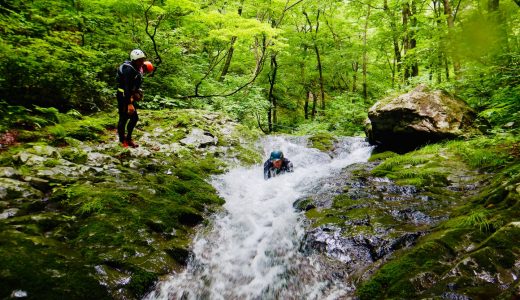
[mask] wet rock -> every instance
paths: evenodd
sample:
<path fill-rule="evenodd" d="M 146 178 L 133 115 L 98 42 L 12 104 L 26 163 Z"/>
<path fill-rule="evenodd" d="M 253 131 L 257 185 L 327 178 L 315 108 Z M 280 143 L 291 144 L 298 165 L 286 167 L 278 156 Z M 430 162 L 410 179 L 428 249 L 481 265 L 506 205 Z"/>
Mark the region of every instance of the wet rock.
<path fill-rule="evenodd" d="M 465 295 L 456 293 L 454 292 L 446 292 L 441 295 L 441 299 L 452 300 L 471 300 L 473 299 Z"/>
<path fill-rule="evenodd" d="M 189 226 L 195 226 L 199 224 L 203 221 L 203 219 L 202 215 L 199 214 L 194 212 L 186 211 L 180 214 L 178 218 L 180 223 Z"/>
<path fill-rule="evenodd" d="M 44 192 L 49 191 L 51 187 L 50 186 L 50 182 L 47 180 L 41 178 L 30 176 L 26 176 L 22 178 L 24 181 L 29 183 L 29 184 L 35 188 Z"/>
<path fill-rule="evenodd" d="M 57 159 L 61 158 L 60 151 L 59 153 L 58 149 L 48 145 L 35 145 L 30 151 L 36 154 L 37 155 L 51 158 L 55 158 Z"/>
<path fill-rule="evenodd" d="M 481 132 L 475 122 L 476 113 L 462 100 L 444 91 L 439 90 L 429 91 L 426 86 L 420 85 L 410 92 L 391 99 L 385 99 L 376 103 L 369 111 L 365 130 L 371 144 L 376 144 L 383 148 L 392 150 L 396 152 L 406 152 L 428 143 Z"/>
<path fill-rule="evenodd" d="M 40 169 L 36 171 L 36 175 L 51 181 L 64 182 L 70 182 L 85 176 L 94 170 L 94 169 L 88 166 L 82 165 L 73 165 L 69 166 L 63 165 L 59 165 L 52 168 L 48 168 Z"/>
<path fill-rule="evenodd" d="M 22 152 L 14 156 L 15 161 L 18 161 L 28 166 L 38 166 L 43 165 L 43 163 L 48 160 L 47 159 L 41 156 L 37 155 L 27 152 Z"/>
<path fill-rule="evenodd" d="M 28 297 L 28 293 L 26 291 L 20 290 L 14 290 L 11 294 L 11 298 L 24 298 Z"/>
<path fill-rule="evenodd" d="M 400 248 L 412 246 L 421 235 L 421 233 L 409 233 L 399 234 L 394 232 L 392 238 L 386 231 L 382 234 L 378 235 L 364 233 L 352 234 L 349 237 L 341 228 L 328 226 L 314 229 L 306 233 L 303 249 L 313 250 L 317 250 L 324 253 L 328 256 L 336 259 L 345 264 L 345 268 L 351 273 L 356 272 L 389 255 Z"/>
<path fill-rule="evenodd" d="M 87 164 L 91 166 L 101 167 L 105 167 L 111 165 L 120 164 L 119 160 L 109 155 L 101 153 L 95 152 L 89 152 L 87 156 Z"/>
<path fill-rule="evenodd" d="M 183 265 L 187 265 L 189 259 L 192 254 L 191 251 L 181 247 L 170 247 L 172 248 L 165 249 L 165 252 L 176 261 L 181 264 Z"/>
<path fill-rule="evenodd" d="M 135 133 L 139 149 L 122 149 L 116 139 L 114 130 L 102 130 L 99 134 L 111 134 L 110 138 L 83 142 L 67 138 L 67 145 L 62 147 L 22 144 L 25 149 L 12 156 L 6 151 L 2 152 L 3 160 L 16 167 L 0 167 L 0 239 L 2 243 L 0 258 L 0 281 L 12 289 L 3 291 L 2 297 L 9 297 L 13 289 L 27 291 L 28 298 L 55 299 L 83 298 L 102 299 L 140 299 L 160 275 L 170 274 L 186 262 L 190 255 L 187 245 L 195 231 L 194 227 L 202 222 L 206 213 L 214 211 L 223 203 L 206 179 L 208 175 L 219 170 L 221 161 L 245 157 L 252 161 L 257 154 L 253 149 L 253 135 L 246 128 L 234 130 L 238 124 L 230 122 L 216 113 L 205 119 L 203 112 L 195 111 L 186 112 L 178 110 L 174 112 L 142 112 L 142 120 Z M 192 132 L 191 139 L 200 135 L 201 140 L 193 140 L 193 145 L 184 145 L 178 141 Z M 150 126 L 145 124 L 146 119 L 153 120 Z M 25 280 L 29 284 L 17 286 Z M 216 145 L 220 142 L 227 147 Z"/>
<path fill-rule="evenodd" d="M 391 210 L 390 213 L 393 217 L 400 221 L 406 221 L 411 223 L 415 225 L 427 225 L 432 224 L 432 220 L 433 221 L 431 217 L 419 211 L 417 211 L 410 209 L 406 209 L 402 210 Z"/>
<path fill-rule="evenodd" d="M 418 274 L 413 278 L 411 280 L 412 283 L 417 290 L 423 290 L 431 288 L 437 281 L 438 279 L 438 275 L 432 272 L 423 272 Z"/>
<path fill-rule="evenodd" d="M 402 196 L 410 196 L 415 194 L 418 192 L 416 187 L 414 186 L 402 186 L 383 181 L 377 180 L 372 180 L 372 182 L 376 183 L 380 183 L 375 186 L 376 191 L 381 193 L 390 194 L 394 194 Z"/>
<path fill-rule="evenodd" d="M 3 210 L 0 214 L 0 220 L 3 219 L 5 219 L 16 216 L 16 215 L 19 210 L 18 208 L 10 208 Z"/>
<path fill-rule="evenodd" d="M 316 207 L 312 201 L 312 199 L 305 198 L 297 200 L 293 203 L 293 207 L 298 210 L 301 211 L 307 211 L 311 209 Z"/>
<path fill-rule="evenodd" d="M 210 133 L 201 129 L 197 128 L 193 128 L 189 135 L 180 141 L 181 144 L 187 146 L 195 148 L 203 148 L 207 147 L 211 145 L 217 145 L 218 139 L 219 138 L 215 137 Z"/>
<path fill-rule="evenodd" d="M 148 227 L 153 231 L 159 233 L 163 233 L 166 231 L 167 227 L 161 220 L 149 220 L 145 222 Z"/>
<path fill-rule="evenodd" d="M 25 198 L 39 198 L 43 197 L 43 193 L 40 191 L 32 187 L 29 183 L 8 178 L 0 178 L 0 199 L 7 199 L 20 198 L 18 197 Z"/>
<path fill-rule="evenodd" d="M 9 178 L 16 177 L 20 176 L 22 174 L 18 170 L 11 167 L 0 167 L 0 177 L 5 177 Z"/>

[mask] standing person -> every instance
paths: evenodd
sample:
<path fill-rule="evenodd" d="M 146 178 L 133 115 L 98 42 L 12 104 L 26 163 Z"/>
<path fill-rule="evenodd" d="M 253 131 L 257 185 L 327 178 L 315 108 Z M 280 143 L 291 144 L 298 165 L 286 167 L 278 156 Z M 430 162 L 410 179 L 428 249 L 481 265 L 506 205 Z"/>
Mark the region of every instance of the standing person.
<path fill-rule="evenodd" d="M 138 121 L 138 115 L 133 102 L 141 100 L 143 95 L 140 87 L 143 81 L 143 77 L 142 75 L 144 62 L 146 57 L 143 51 L 136 49 L 130 52 L 130 61 L 126 61 L 119 66 L 117 73 L 118 88 L 117 93 L 118 109 L 119 119 L 117 128 L 119 140 L 121 144 L 125 148 L 129 146 L 133 148 L 139 147 L 132 139 L 132 133 Z M 125 137 L 125 126 L 127 131 Z"/>
<path fill-rule="evenodd" d="M 270 157 L 264 164 L 264 179 L 268 179 L 287 172 L 293 172 L 293 164 L 286 158 L 284 158 L 283 151 L 276 150 L 271 152 Z"/>

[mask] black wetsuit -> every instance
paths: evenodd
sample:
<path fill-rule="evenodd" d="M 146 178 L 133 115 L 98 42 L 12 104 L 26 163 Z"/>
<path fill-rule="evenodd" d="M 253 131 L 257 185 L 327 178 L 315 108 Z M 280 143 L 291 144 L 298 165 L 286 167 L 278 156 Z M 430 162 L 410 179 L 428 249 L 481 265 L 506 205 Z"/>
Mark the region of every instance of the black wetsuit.
<path fill-rule="evenodd" d="M 269 158 L 264 164 L 264 179 L 268 179 L 275 176 L 282 174 L 286 172 L 293 172 L 293 164 L 288 159 L 284 158 L 283 157 L 282 164 L 280 168 L 280 169 L 275 168 L 271 160 Z"/>
<path fill-rule="evenodd" d="M 138 91 L 142 83 L 143 79 L 141 72 L 137 70 L 130 62 L 126 61 L 118 69 L 118 86 L 117 95 L 119 119 L 117 128 L 119 139 L 121 143 L 125 140 L 131 140 L 132 132 L 138 121 L 137 109 L 131 116 L 128 112 L 128 106 L 131 102 L 130 97 L 137 91 Z M 127 134 L 125 138 L 125 125 L 127 128 Z"/>

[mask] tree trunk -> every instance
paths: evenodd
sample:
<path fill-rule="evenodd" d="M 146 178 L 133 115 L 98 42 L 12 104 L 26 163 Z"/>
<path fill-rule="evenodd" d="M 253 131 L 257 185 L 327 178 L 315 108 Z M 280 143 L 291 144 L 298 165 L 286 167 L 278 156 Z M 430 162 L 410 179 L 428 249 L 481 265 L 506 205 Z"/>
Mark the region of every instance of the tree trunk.
<path fill-rule="evenodd" d="M 317 35 L 319 30 L 319 26 L 320 10 L 318 10 L 316 20 L 315 32 L 313 36 L 312 37 L 313 43 L 313 47 L 316 55 L 319 74 L 320 93 L 321 97 L 321 107 L 322 111 L 324 111 L 326 106 L 325 103 L 324 81 L 323 76 L 323 71 L 319 49 L 317 43 Z M 308 15 L 304 10 L 303 12 L 304 16 L 305 16 L 311 30 L 312 31 L 313 26 Z"/>
<path fill-rule="evenodd" d="M 488 0 L 488 12 L 493 12 L 498 11 L 499 5 L 499 0 Z"/>
<path fill-rule="evenodd" d="M 311 92 L 312 98 L 312 107 L 311 116 L 311 120 L 315 120 L 314 119 L 316 115 L 317 103 L 317 97 L 316 97 L 314 92 Z"/>
<path fill-rule="evenodd" d="M 459 78 L 461 65 L 460 67 L 460 60 L 458 57 L 457 50 L 453 48 L 453 42 L 454 36 L 453 38 L 454 19 L 451 6 L 449 0 L 442 0 L 443 4 L 444 11 L 444 15 L 445 15 L 447 20 L 448 30 L 449 40 L 452 47 L 452 52 L 453 66 L 456 79 L 457 78 Z"/>
<path fill-rule="evenodd" d="M 308 90 L 307 93 L 304 105 L 304 115 L 306 120 L 310 119 L 309 118 L 309 100 L 312 100 L 313 98 L 313 96 L 312 91 Z"/>
<path fill-rule="evenodd" d="M 234 51 L 234 44 L 237 38 L 236 36 L 231 37 L 230 46 L 227 53 L 225 63 L 222 69 L 222 71 L 218 79 L 219 82 L 222 82 L 227 74 L 229 69 L 229 68 L 232 58 Z"/>
<path fill-rule="evenodd" d="M 412 0 L 412 7 L 411 24 L 412 28 L 413 28 L 411 32 L 410 49 L 415 49 L 417 45 L 416 33 L 417 29 L 417 5 L 416 0 Z M 415 77 L 419 75 L 419 69 L 417 60 L 414 56 L 412 66 L 412 77 Z"/>
<path fill-rule="evenodd" d="M 442 83 L 442 77 L 443 57 L 446 47 L 444 41 L 440 38 L 437 44 L 437 60 L 432 64 L 431 73 L 435 73 L 437 84 Z M 434 13 L 436 18 L 437 32 L 439 36 L 444 32 L 444 28 L 442 27 L 441 16 L 441 10 L 439 1 L 443 0 L 436 0 L 433 2 L 434 8 Z"/>
<path fill-rule="evenodd" d="M 272 53 L 271 56 L 271 74 L 268 75 L 270 84 L 270 86 L 268 98 L 271 105 L 268 111 L 268 122 L 269 132 L 271 132 L 276 128 L 277 118 L 277 107 L 276 98 L 274 95 L 274 87 L 276 79 L 278 64 L 277 66 L 276 53 Z"/>
<path fill-rule="evenodd" d="M 322 68 L 320 53 L 317 45 L 315 43 L 314 48 L 317 59 L 317 64 L 319 72 L 320 93 L 321 97 L 321 107 L 322 111 L 325 111 L 325 101 L 324 82 Z"/>
<path fill-rule="evenodd" d="M 391 29 L 392 33 L 392 37 L 394 53 L 394 62 L 397 67 L 397 74 L 400 74 L 401 70 L 401 52 L 399 48 L 399 42 L 397 26 L 393 12 L 389 9 L 388 5 L 387 0 L 384 0 L 384 9 L 388 16 L 389 16 Z M 395 73 L 395 67 L 393 71 L 391 72 Z"/>
<path fill-rule="evenodd" d="M 363 85 L 363 96 L 366 103 L 367 97 L 368 99 L 367 82 L 367 66 L 368 62 L 367 51 L 367 36 L 368 24 L 370 13 L 370 6 L 368 6 L 367 14 L 365 22 L 363 40 L 363 63 L 362 67 Z"/>
<path fill-rule="evenodd" d="M 352 91 L 353 93 L 357 92 L 357 86 L 356 88 L 357 82 L 357 72 L 359 67 L 359 63 L 357 61 L 352 63 L 353 75 L 353 82 Z"/>
<path fill-rule="evenodd" d="M 445 73 L 446 77 L 446 81 L 449 81 L 450 79 L 449 63 L 447 58 L 445 55 L 444 57 Z"/>
<path fill-rule="evenodd" d="M 409 33 L 408 27 L 408 22 L 410 14 L 409 4 L 405 3 L 404 5 L 403 3 L 402 13 L 403 27 L 405 31 L 404 35 L 403 36 L 403 48 L 405 57 L 405 61 L 406 63 L 404 67 L 404 81 L 406 82 L 410 77 L 410 73 L 408 63 L 408 57 L 405 56 L 410 48 Z"/>
<path fill-rule="evenodd" d="M 234 45 L 237 39 L 237 36 L 233 36 L 231 39 L 230 44 L 226 58 L 226 60 L 221 73 L 218 79 L 218 81 L 222 82 L 227 74 L 229 70 L 230 64 L 233 56 L 234 50 Z M 238 15 L 240 16 L 242 15 L 243 5 L 244 0 L 242 0 L 238 9 Z"/>
<path fill-rule="evenodd" d="M 405 57 L 408 52 L 416 47 L 415 31 L 415 27 L 417 24 L 417 19 L 415 15 L 416 11 L 416 5 L 415 0 L 412 0 L 411 8 L 409 3 L 404 3 L 402 11 L 403 22 L 403 26 L 405 29 L 405 33 L 403 39 L 403 45 Z M 406 60 L 404 76 L 405 81 L 414 76 L 418 76 L 418 63 L 414 57 L 406 57 Z M 410 20 L 410 25 L 407 24 Z"/>

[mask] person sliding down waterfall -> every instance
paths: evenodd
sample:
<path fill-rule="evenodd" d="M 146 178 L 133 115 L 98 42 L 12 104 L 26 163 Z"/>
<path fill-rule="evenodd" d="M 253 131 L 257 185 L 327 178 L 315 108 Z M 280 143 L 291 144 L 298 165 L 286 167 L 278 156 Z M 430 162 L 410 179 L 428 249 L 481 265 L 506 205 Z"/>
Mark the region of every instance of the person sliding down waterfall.
<path fill-rule="evenodd" d="M 272 177 L 282 174 L 286 172 L 293 172 L 293 164 L 286 158 L 284 158 L 283 151 L 276 150 L 271 152 L 270 157 L 264 164 L 264 179 L 266 180 Z"/>

